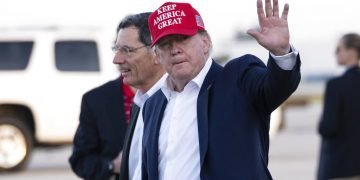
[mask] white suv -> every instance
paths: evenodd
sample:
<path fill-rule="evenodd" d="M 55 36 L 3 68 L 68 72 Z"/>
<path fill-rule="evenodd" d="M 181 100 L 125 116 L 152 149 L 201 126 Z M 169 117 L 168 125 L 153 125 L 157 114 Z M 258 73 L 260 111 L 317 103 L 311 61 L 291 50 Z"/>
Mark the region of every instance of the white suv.
<path fill-rule="evenodd" d="M 18 170 L 24 167 L 33 148 L 45 144 L 57 145 L 71 142 L 78 124 L 78 119 L 82 94 L 90 89 L 116 77 L 118 73 L 112 62 L 113 55 L 110 48 L 115 37 L 115 31 L 109 33 L 96 28 L 68 28 L 64 29 L 51 27 L 44 28 L 0 29 L 0 171 Z"/>

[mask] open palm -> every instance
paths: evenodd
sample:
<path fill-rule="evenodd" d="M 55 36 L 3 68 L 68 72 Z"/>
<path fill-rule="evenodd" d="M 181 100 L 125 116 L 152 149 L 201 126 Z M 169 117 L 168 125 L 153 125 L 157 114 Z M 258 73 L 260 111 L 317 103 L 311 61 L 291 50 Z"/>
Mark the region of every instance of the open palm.
<path fill-rule="evenodd" d="M 279 15 L 279 11 L 278 0 L 273 0 L 273 8 L 271 4 L 271 0 L 265 0 L 265 14 L 262 3 L 262 0 L 257 0 L 257 11 L 260 28 L 260 30 L 250 29 L 247 33 L 252 36 L 256 39 L 258 43 L 275 55 L 282 55 L 286 54 L 290 51 L 289 34 L 289 30 L 288 26 L 287 17 L 289 10 L 289 5 L 287 4 L 284 5 L 284 9 L 280 18 Z"/>

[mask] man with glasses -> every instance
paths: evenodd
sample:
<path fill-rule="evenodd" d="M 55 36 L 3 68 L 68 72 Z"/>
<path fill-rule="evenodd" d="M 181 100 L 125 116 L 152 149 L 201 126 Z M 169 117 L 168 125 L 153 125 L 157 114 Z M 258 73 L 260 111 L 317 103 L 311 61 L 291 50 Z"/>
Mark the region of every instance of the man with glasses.
<path fill-rule="evenodd" d="M 121 78 L 124 83 L 138 89 L 135 95 L 134 100 L 135 104 L 132 110 L 129 125 L 125 124 L 124 113 L 131 97 L 125 95 L 131 93 L 129 89 L 126 90 L 122 89 L 125 85 L 120 83 L 119 77 L 116 81 L 111 81 L 85 94 L 82 101 L 82 106 L 80 118 L 80 124 L 74 139 L 74 149 L 69 161 L 74 172 L 79 176 L 85 179 L 107 180 L 108 179 L 119 179 L 120 166 L 126 166 L 121 168 L 121 172 L 126 171 L 123 176 L 127 176 L 129 170 L 131 175 L 137 165 L 141 163 L 139 158 L 142 130 L 142 123 L 141 114 L 138 116 L 140 110 L 145 100 L 157 90 L 155 83 L 163 76 L 164 72 L 154 51 L 150 48 L 151 40 L 147 23 L 147 20 L 150 13 L 139 13 L 141 14 L 130 15 L 124 18 L 120 23 L 117 29 L 117 36 L 115 44 L 112 49 L 115 54 L 113 63 L 118 65 L 121 73 Z M 122 156 L 126 159 L 122 165 L 121 160 Z M 126 128 L 130 130 L 125 136 Z"/>
<path fill-rule="evenodd" d="M 214 62 L 210 56 L 212 46 L 210 36 L 207 32 L 201 17 L 197 10 L 187 3 L 166 2 L 149 16 L 149 26 L 152 38 L 152 44 L 168 76 L 158 92 L 148 99 L 144 106 L 143 114 L 144 116 L 142 180 L 190 180 L 207 179 L 216 180 L 220 179 L 229 180 L 262 180 L 273 179 L 268 169 L 269 131 L 270 114 L 274 110 L 295 91 L 300 81 L 300 59 L 297 50 L 291 47 L 289 40 L 289 31 L 287 19 L 289 5 L 285 5 L 282 15 L 279 15 L 278 0 L 273 0 L 273 6 L 270 0 L 265 0 L 265 13 L 261 0 L 257 0 L 257 8 L 260 30 L 252 30 L 248 31 L 259 43 L 270 52 L 267 66 L 254 55 L 245 55 L 230 61 L 223 67 Z M 232 13 L 228 18 L 237 14 Z"/>
<path fill-rule="evenodd" d="M 142 13 L 142 14 L 130 16 L 126 18 L 120 24 L 118 28 L 118 33 L 114 49 L 116 52 L 113 62 L 114 63 L 119 65 L 121 74 L 124 78 L 124 82 L 138 89 L 134 98 L 134 103 L 131 115 L 131 120 L 125 139 L 122 162 L 121 161 L 120 178 L 121 180 L 136 179 L 141 179 L 141 162 L 142 144 L 143 122 L 142 113 L 141 113 L 143 105 L 147 99 L 151 96 L 158 90 L 165 79 L 164 72 L 158 57 L 150 46 L 151 44 L 151 39 L 148 27 L 148 18 L 151 13 Z"/>

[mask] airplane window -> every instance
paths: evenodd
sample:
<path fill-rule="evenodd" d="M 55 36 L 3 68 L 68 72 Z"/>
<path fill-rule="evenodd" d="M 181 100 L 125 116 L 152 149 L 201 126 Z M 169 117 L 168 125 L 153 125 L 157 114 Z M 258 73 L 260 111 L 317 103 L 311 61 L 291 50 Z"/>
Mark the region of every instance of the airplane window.
<path fill-rule="evenodd" d="M 97 46 L 96 42 L 92 41 L 59 41 L 55 43 L 55 56 L 56 66 L 58 70 L 65 71 L 100 71 L 99 63 L 99 59 Z"/>
<path fill-rule="evenodd" d="M 0 42 L 0 70 L 23 70 L 27 67 L 30 57 L 33 45 L 33 42 L 28 41 L 24 42 Z"/>

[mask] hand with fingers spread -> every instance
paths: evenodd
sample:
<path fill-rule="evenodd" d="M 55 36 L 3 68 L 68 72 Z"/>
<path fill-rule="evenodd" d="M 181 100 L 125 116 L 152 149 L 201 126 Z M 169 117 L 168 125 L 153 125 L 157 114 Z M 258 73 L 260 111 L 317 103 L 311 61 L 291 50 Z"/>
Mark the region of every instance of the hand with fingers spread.
<path fill-rule="evenodd" d="M 290 50 L 289 35 L 289 31 L 287 19 L 288 14 L 289 10 L 289 5 L 285 4 L 281 17 L 279 17 L 279 9 L 278 0 L 273 0 L 273 8 L 270 0 L 265 0 L 265 14 L 263 8 L 262 0 L 257 0 L 257 11 L 260 28 L 260 30 L 252 29 L 248 30 L 247 33 L 252 36 L 256 39 L 258 43 L 268 50 L 273 54 L 278 56 L 287 54 Z"/>

